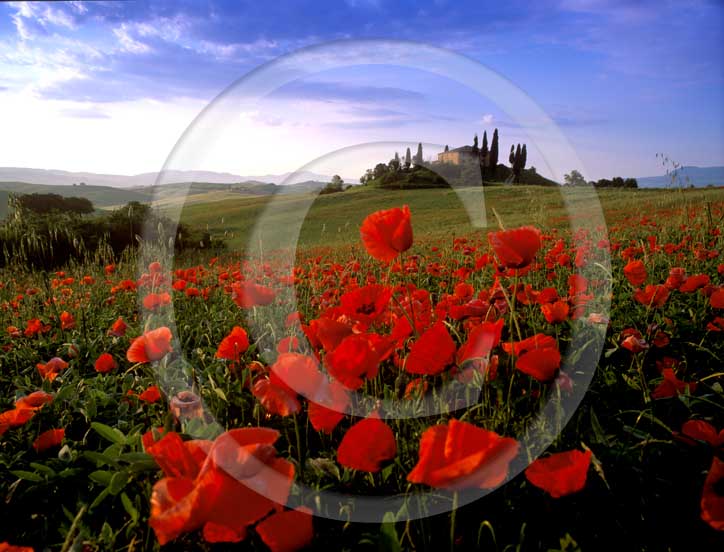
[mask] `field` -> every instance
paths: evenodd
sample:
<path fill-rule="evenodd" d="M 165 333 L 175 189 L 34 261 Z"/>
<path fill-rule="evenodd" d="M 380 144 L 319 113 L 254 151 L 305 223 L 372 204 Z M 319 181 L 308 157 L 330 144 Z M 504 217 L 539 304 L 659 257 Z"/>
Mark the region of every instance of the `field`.
<path fill-rule="evenodd" d="M 46 274 L 12 266 L 0 272 L 0 390 L 1 540 L 39 550 L 337 550 L 715 550 L 724 545 L 724 189 L 599 191 L 496 186 L 484 189 L 383 191 L 359 188 L 332 195 L 237 196 L 219 191 L 159 203 L 161 211 L 227 242 L 226 252 L 170 257 L 167 243 L 150 243 L 118 260 L 102 256 Z"/>

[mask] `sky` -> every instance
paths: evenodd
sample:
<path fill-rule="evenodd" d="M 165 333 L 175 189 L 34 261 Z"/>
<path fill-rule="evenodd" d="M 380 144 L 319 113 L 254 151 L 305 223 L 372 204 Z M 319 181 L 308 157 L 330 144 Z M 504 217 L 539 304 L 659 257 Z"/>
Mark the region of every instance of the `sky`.
<path fill-rule="evenodd" d="M 724 165 L 724 2 L 699 0 L 544 0 L 534 3 L 436 0 L 431 2 L 369 0 L 270 2 L 202 1 L 0 3 L 0 165 L 119 174 L 155 172 L 164 167 L 229 172 L 245 175 L 276 174 L 303 169 L 355 178 L 377 161 L 385 161 L 408 144 L 425 143 L 425 157 L 433 159 L 442 146 L 471 144 L 473 135 L 499 128 L 502 159 L 512 143 L 529 143 L 528 163 L 551 175 L 547 149 L 553 147 L 534 130 L 539 122 L 521 114 L 497 89 L 502 81 L 521 91 L 545 113 L 575 151 L 556 171 L 580 170 L 587 179 L 664 174 L 658 152 L 683 165 Z M 428 45 L 475 62 L 472 72 L 487 75 L 489 85 L 475 91 L 463 82 L 468 74 L 447 75 L 429 59 Z M 244 85 L 258 77 L 262 67 L 284 84 L 253 98 Z M 197 118 L 225 90 L 222 115 Z M 304 72 L 284 73 L 284 58 L 305 60 Z M 321 48 L 330 64 L 312 56 L 294 57 L 312 47 Z M 370 63 L 370 56 L 384 52 L 389 64 Z M 187 146 L 168 158 L 183 135 Z"/>

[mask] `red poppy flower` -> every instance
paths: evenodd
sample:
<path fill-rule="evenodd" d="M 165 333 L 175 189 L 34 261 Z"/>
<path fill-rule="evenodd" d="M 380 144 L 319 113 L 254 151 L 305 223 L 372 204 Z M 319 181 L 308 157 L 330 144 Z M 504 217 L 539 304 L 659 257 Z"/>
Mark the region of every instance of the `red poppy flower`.
<path fill-rule="evenodd" d="M 689 420 L 682 425 L 680 434 L 691 439 L 681 439 L 695 445 L 692 439 L 705 442 L 714 447 L 724 445 L 724 429 L 717 433 L 715 427 L 703 420 Z"/>
<path fill-rule="evenodd" d="M 173 432 L 166 433 L 159 441 L 154 439 L 153 432 L 149 431 L 143 435 L 142 440 L 145 451 L 154 458 L 155 462 L 167 477 L 183 477 L 192 479 L 197 476 L 206 457 L 207 449 L 211 446 L 211 441 L 183 441 L 177 433 Z"/>
<path fill-rule="evenodd" d="M 57 377 L 57 375 L 68 367 L 68 363 L 58 357 L 54 357 L 45 364 L 39 363 L 36 366 L 42 378 L 52 381 Z"/>
<path fill-rule="evenodd" d="M 678 289 L 684 282 L 686 278 L 686 269 L 678 267 L 674 267 L 669 270 L 669 275 L 664 285 L 665 285 L 670 289 Z"/>
<path fill-rule="evenodd" d="M 111 354 L 106 352 L 101 354 L 95 362 L 94 369 L 99 373 L 107 373 L 117 368 L 118 364 L 117 363 Z"/>
<path fill-rule="evenodd" d="M 281 339 L 277 345 L 276 349 L 278 353 L 294 352 L 299 350 L 299 339 L 295 336 L 288 336 Z"/>
<path fill-rule="evenodd" d="M 377 374 L 382 355 L 387 352 L 379 337 L 374 334 L 352 334 L 343 339 L 341 343 L 330 353 L 325 356 L 325 365 L 329 373 L 334 379 L 350 389 L 357 389 L 361 387 L 365 378 L 374 378 Z"/>
<path fill-rule="evenodd" d="M 21 426 L 28 422 L 35 414 L 35 409 L 16 408 L 0 413 L 0 436 L 2 436 L 9 428 Z"/>
<path fill-rule="evenodd" d="M 351 427 L 345 434 L 337 452 L 337 458 L 340 464 L 348 468 L 370 472 L 377 472 L 381 467 L 381 463 L 395 457 L 397 453 L 396 441 L 392 429 L 377 417 L 371 417 L 362 420 Z"/>
<path fill-rule="evenodd" d="M 649 345 L 639 332 L 637 332 L 634 334 L 627 335 L 621 343 L 621 347 L 627 349 L 633 353 L 639 353 L 649 348 Z"/>
<path fill-rule="evenodd" d="M 252 387 L 252 393 L 256 397 L 268 413 L 283 416 L 288 416 L 296 413 L 300 411 L 301 407 L 295 392 L 285 385 L 280 385 L 276 384 L 266 377 L 262 377 L 256 381 Z"/>
<path fill-rule="evenodd" d="M 709 331 L 721 332 L 724 331 L 724 317 L 715 317 L 712 321 L 707 324 L 706 329 Z"/>
<path fill-rule="evenodd" d="M 37 410 L 46 404 L 50 403 L 53 399 L 53 395 L 42 391 L 36 391 L 15 401 L 15 409 L 24 409 Z"/>
<path fill-rule="evenodd" d="M 405 205 L 401 208 L 396 208 L 378 211 L 367 216 L 362 223 L 360 230 L 361 238 L 368 253 L 374 258 L 380 261 L 389 262 L 393 260 L 401 253 L 409 249 L 413 242 L 413 236 L 409 206 Z"/>
<path fill-rule="evenodd" d="M 298 353 L 282 353 L 277 358 L 276 362 L 270 368 L 270 381 L 278 386 L 286 386 L 294 395 L 300 394 L 307 398 L 313 398 L 321 391 L 326 379 L 320 370 L 318 362 L 314 357 Z"/>
<path fill-rule="evenodd" d="M 575 450 L 564 452 L 556 453 L 544 458 L 540 458 L 533 462 L 525 471 L 526 479 L 535 486 L 545 491 L 554 498 L 559 498 L 579 491 L 584 488 L 592 454 L 590 450 L 583 452 Z"/>
<path fill-rule="evenodd" d="M 249 346 L 249 342 L 247 332 L 242 328 L 236 325 L 227 336 L 223 338 L 215 354 L 216 358 L 220 358 L 230 360 L 234 362 L 238 362 L 241 356 L 245 353 Z"/>
<path fill-rule="evenodd" d="M 304 506 L 297 509 L 275 513 L 258 524 L 255 529 L 265 544 L 269 547 L 272 552 L 294 552 L 307 546 L 311 543 L 313 537 L 312 510 Z"/>
<path fill-rule="evenodd" d="M 29 546 L 25 546 L 11 545 L 6 541 L 4 542 L 0 542 L 0 552 L 34 552 L 33 548 Z"/>
<path fill-rule="evenodd" d="M 654 307 L 660 307 L 665 304 L 669 297 L 670 291 L 665 285 L 647 285 L 644 290 L 637 290 L 634 294 L 634 299 L 645 306 Z"/>
<path fill-rule="evenodd" d="M 246 536 L 246 528 L 264 517 L 274 509 L 279 510 L 287 501 L 294 474 L 294 467 L 290 462 L 277 457 L 273 444 L 280 434 L 274 430 L 263 428 L 244 428 L 231 430 L 219 436 L 213 443 L 196 477 L 165 477 L 154 485 L 151 500 L 151 514 L 149 522 L 162 546 L 184 533 L 203 528 L 204 539 L 208 542 L 238 542 Z"/>
<path fill-rule="evenodd" d="M 239 307 L 246 308 L 250 308 L 256 306 L 263 306 L 271 304 L 274 300 L 276 296 L 276 292 L 271 288 L 253 283 L 248 281 L 232 284 L 232 298 Z"/>
<path fill-rule="evenodd" d="M 693 393 L 698 385 L 694 382 L 687 383 L 678 379 L 672 369 L 666 367 L 662 372 L 664 378 L 662 382 L 656 387 L 652 393 L 652 397 L 655 399 L 669 398 L 686 392 Z"/>
<path fill-rule="evenodd" d="M 125 335 L 127 328 L 126 324 L 120 316 L 113 324 L 109 330 L 107 334 L 117 337 L 122 337 Z"/>
<path fill-rule="evenodd" d="M 532 336 L 521 341 L 511 343 L 506 341 L 502 345 L 504 351 L 509 354 L 520 355 L 525 352 L 535 349 L 558 348 L 557 340 L 553 337 L 540 333 Z"/>
<path fill-rule="evenodd" d="M 383 286 L 378 284 L 371 284 L 345 293 L 340 299 L 340 312 L 355 320 L 361 321 L 368 325 L 372 323 L 376 320 L 384 313 L 392 295 L 392 289 L 387 286 Z"/>
<path fill-rule="evenodd" d="M 167 292 L 158 294 L 156 293 L 151 293 L 144 297 L 143 302 L 143 307 L 147 310 L 158 310 L 160 307 L 168 305 L 171 303 L 171 295 Z"/>
<path fill-rule="evenodd" d="M 158 386 L 154 385 L 149 387 L 138 396 L 139 400 L 149 403 L 153 403 L 161 399 L 161 395 Z"/>
<path fill-rule="evenodd" d="M 65 436 L 65 429 L 51 429 L 40 434 L 33 443 L 33 448 L 39 453 L 61 444 Z"/>
<path fill-rule="evenodd" d="M 75 326 L 75 320 L 72 314 L 64 310 L 60 315 L 61 329 L 65 330 L 69 329 L 73 329 Z"/>
<path fill-rule="evenodd" d="M 337 425 L 344 417 L 350 403 L 349 394 L 344 386 L 335 380 L 334 380 L 324 387 L 325 394 L 318 393 L 315 398 L 320 402 L 309 401 L 308 408 L 308 414 L 309 420 L 315 430 L 327 433 L 331 433 Z"/>
<path fill-rule="evenodd" d="M 685 279 L 685 280 L 678 289 L 681 293 L 690 293 L 702 288 L 709 284 L 710 280 L 709 275 L 700 274 L 698 275 L 692 275 Z"/>
<path fill-rule="evenodd" d="M 151 274 L 157 274 L 161 272 L 162 270 L 162 266 L 160 262 L 156 261 L 149 263 L 148 269 Z"/>
<path fill-rule="evenodd" d="M 724 461 L 714 456 L 706 479 L 704 483 L 701 501 L 701 519 L 707 523 L 716 530 L 720 531 L 724 531 L 724 493 L 721 492 L 721 488 L 724 483 Z"/>
<path fill-rule="evenodd" d="M 520 269 L 530 265 L 541 246 L 541 233 L 537 228 L 530 226 L 525 226 L 516 229 L 493 232 L 488 234 L 488 240 L 501 264 L 510 269 Z"/>
<path fill-rule="evenodd" d="M 45 324 L 38 318 L 30 319 L 25 327 L 25 331 L 22 332 L 25 337 L 35 337 L 36 335 L 44 333 L 50 330 L 50 324 Z"/>
<path fill-rule="evenodd" d="M 305 331 L 311 342 L 318 341 L 327 352 L 333 351 L 341 342 L 344 338 L 353 333 L 352 327 L 348 324 L 324 317 L 310 321 L 309 331 Z"/>
<path fill-rule="evenodd" d="M 552 348 L 546 348 L 544 349 L 534 349 L 523 354 L 516 360 L 516 368 L 522 372 L 531 376 L 541 382 L 547 382 L 552 380 L 560 366 L 561 360 L 560 352 L 556 349 Z"/>
<path fill-rule="evenodd" d="M 717 309 L 724 309 L 724 289 L 719 289 L 710 295 L 710 299 L 709 297 L 711 307 Z"/>
<path fill-rule="evenodd" d="M 130 362 L 139 363 L 151 362 L 160 360 L 167 354 L 172 351 L 171 344 L 172 334 L 169 328 L 164 326 L 157 329 L 145 332 L 143 335 L 135 339 L 127 351 L 127 358 Z"/>
<path fill-rule="evenodd" d="M 406 479 L 413 483 L 423 483 L 432 487 L 456 490 L 468 488 L 495 488 L 504 482 L 508 474 L 509 463 L 518 455 L 519 443 L 514 439 L 500 436 L 494 432 L 480 428 L 472 424 L 452 419 L 445 425 L 436 425 L 429 428 L 422 435 L 418 462 Z"/>
<path fill-rule="evenodd" d="M 456 346 L 453 340 L 442 321 L 438 321 L 419 338 L 411 347 L 404 366 L 406 371 L 413 374 L 420 374 L 435 375 L 440 373 L 455 360 Z"/>
<path fill-rule="evenodd" d="M 647 272 L 644 263 L 640 260 L 632 260 L 624 267 L 623 271 L 626 278 L 632 286 L 637 287 L 644 283 L 647 278 Z"/>
<path fill-rule="evenodd" d="M 558 301 L 554 303 L 548 303 L 541 305 L 541 310 L 548 323 L 555 324 L 563 322 L 568 318 L 570 308 L 568 303 L 564 301 Z"/>
<path fill-rule="evenodd" d="M 468 335 L 468 339 L 459 349 L 457 355 L 457 362 L 460 366 L 465 362 L 475 359 L 480 359 L 485 360 L 493 349 L 500 343 L 504 321 L 501 317 L 497 322 L 485 322 L 476 326 Z"/>

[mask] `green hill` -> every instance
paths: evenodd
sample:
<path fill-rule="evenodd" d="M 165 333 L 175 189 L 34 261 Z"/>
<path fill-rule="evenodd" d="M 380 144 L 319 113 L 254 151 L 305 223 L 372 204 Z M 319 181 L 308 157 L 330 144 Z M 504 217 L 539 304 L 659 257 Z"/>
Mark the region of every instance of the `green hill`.
<path fill-rule="evenodd" d="M 500 164 L 494 171 L 489 168 L 485 175 L 481 175 L 479 165 L 470 163 L 463 164 L 433 163 L 433 164 L 386 172 L 370 180 L 366 185 L 378 188 L 395 189 L 443 188 L 472 186 L 480 186 L 483 180 L 486 186 L 512 182 L 514 178 L 510 167 Z M 558 186 L 557 183 L 540 175 L 533 169 L 523 169 L 520 176 L 520 185 L 551 186 Z"/>
<path fill-rule="evenodd" d="M 216 238 L 225 239 L 231 250 L 239 250 L 245 247 L 255 226 L 273 198 L 273 207 L 265 212 L 262 229 L 265 250 L 289 244 L 274 243 L 274 236 L 278 229 L 287 227 L 297 214 L 305 219 L 300 231 L 299 248 L 359 244 L 359 226 L 366 215 L 375 211 L 408 204 L 412 213 L 413 226 L 419 239 L 451 239 L 455 236 L 470 235 L 497 227 L 496 213 L 507 227 L 530 224 L 546 227 L 567 227 L 569 218 L 566 204 L 576 206 L 576 217 L 594 216 L 599 206 L 597 202 L 591 202 L 591 190 L 548 186 L 497 185 L 488 187 L 409 189 L 383 189 L 366 186 L 356 186 L 344 192 L 326 195 L 302 194 L 286 194 L 277 196 L 231 197 L 196 196 L 184 205 L 180 221 L 192 227 L 207 230 Z M 724 190 L 687 190 L 681 195 L 665 191 L 612 189 L 596 191 L 609 223 L 614 223 L 622 216 L 628 216 L 632 204 L 640 205 L 641 211 L 657 208 L 674 208 L 683 202 L 724 201 Z"/>

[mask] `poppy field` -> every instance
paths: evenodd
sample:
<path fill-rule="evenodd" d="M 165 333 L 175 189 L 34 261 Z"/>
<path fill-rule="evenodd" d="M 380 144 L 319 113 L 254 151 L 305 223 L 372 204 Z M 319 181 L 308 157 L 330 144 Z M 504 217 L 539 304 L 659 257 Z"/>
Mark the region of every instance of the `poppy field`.
<path fill-rule="evenodd" d="M 346 244 L 299 247 L 293 262 L 269 249 L 259 258 L 231 252 L 172 258 L 160 243 L 114 258 L 102 258 L 49 272 L 4 268 L 0 282 L 0 495 L 0 550 L 473 550 L 715 550 L 724 543 L 724 196 L 716 190 L 660 205 L 625 201 L 605 211 L 607 226 L 568 229 L 552 216 L 526 224 L 504 212 L 486 228 L 453 235 L 425 231 L 436 224 L 410 201 L 374 209 L 360 202 Z"/>

